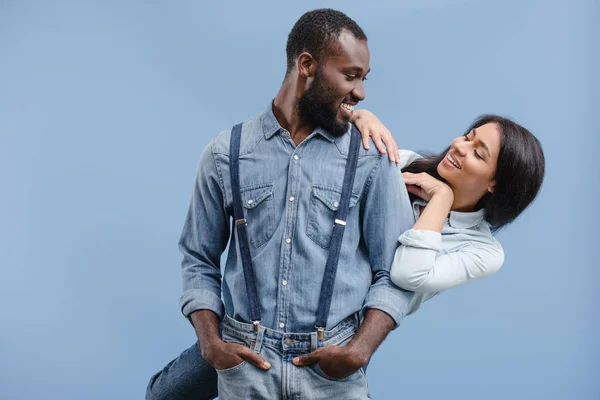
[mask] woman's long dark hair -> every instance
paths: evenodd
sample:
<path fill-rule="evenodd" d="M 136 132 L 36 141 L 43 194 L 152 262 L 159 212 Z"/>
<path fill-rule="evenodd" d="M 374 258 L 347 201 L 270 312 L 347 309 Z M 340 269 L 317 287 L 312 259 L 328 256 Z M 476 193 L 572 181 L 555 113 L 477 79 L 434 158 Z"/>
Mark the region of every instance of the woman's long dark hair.
<path fill-rule="evenodd" d="M 475 120 L 465 133 L 488 123 L 497 123 L 501 133 L 501 144 L 495 177 L 496 183 L 494 193 L 487 193 L 477 205 L 477 209 L 484 208 L 486 220 L 490 223 L 492 231 L 498 230 L 511 222 L 527 208 L 535 198 L 542 184 L 545 170 L 545 160 L 541 145 L 537 138 L 526 129 L 518 124 L 506 118 L 491 114 L 481 116 Z M 445 181 L 437 172 L 438 165 L 446 155 L 450 146 L 441 153 L 436 155 L 429 155 L 418 159 L 403 168 L 403 172 L 419 173 L 424 172 L 440 180 Z"/>

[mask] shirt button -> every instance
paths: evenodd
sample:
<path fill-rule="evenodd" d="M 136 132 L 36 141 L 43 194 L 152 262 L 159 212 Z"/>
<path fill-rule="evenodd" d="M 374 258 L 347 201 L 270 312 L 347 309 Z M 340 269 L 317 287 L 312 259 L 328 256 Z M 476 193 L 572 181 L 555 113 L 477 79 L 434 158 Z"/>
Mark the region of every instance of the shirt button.
<path fill-rule="evenodd" d="M 287 280 L 283 280 L 282 283 L 283 286 L 286 286 L 288 284 Z"/>
<path fill-rule="evenodd" d="M 291 238 L 286 238 L 285 242 L 288 244 L 292 243 L 291 242 Z"/>
<path fill-rule="evenodd" d="M 333 206 L 334 204 L 334 208 L 335 206 L 336 208 L 340 205 L 339 204 L 338 202 L 334 202 Z"/>
<path fill-rule="evenodd" d="M 251 199 L 252 200 L 248 200 L 247 203 L 251 205 L 251 203 L 252 205 L 254 201 Z"/>
<path fill-rule="evenodd" d="M 294 155 L 293 159 L 294 157 L 294 160 L 298 160 L 299 158 L 299 156 L 298 155 Z"/>
<path fill-rule="evenodd" d="M 289 201 L 294 201 L 295 198 L 293 196 L 289 198 Z"/>
<path fill-rule="evenodd" d="M 280 328 L 284 328 L 285 324 L 284 323 L 280 323 L 279 326 Z"/>

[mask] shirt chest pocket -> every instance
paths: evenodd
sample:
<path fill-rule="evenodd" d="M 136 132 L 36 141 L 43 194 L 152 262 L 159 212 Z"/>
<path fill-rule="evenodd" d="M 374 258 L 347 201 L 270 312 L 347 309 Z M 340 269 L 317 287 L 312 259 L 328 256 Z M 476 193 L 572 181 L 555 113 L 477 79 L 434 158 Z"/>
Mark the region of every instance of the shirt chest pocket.
<path fill-rule="evenodd" d="M 321 247 L 328 249 L 334 225 L 335 218 L 339 205 L 341 197 L 341 189 L 325 186 L 314 185 L 312 189 L 310 200 L 307 223 L 306 235 Z M 359 196 L 353 193 L 351 196 L 349 204 L 350 210 L 355 206 L 358 200 Z"/>
<path fill-rule="evenodd" d="M 241 189 L 241 194 L 244 211 L 247 222 L 248 236 L 250 241 L 254 247 L 259 247 L 266 243 L 272 236 L 275 229 L 274 217 L 273 184 L 261 184 L 247 187 Z"/>

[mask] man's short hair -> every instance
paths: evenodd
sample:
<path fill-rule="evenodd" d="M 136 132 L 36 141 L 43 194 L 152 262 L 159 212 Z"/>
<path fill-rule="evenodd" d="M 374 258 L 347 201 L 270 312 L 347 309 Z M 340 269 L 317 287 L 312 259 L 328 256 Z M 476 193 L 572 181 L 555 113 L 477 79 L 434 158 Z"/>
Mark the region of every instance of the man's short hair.
<path fill-rule="evenodd" d="M 345 29 L 352 33 L 359 40 L 367 40 L 365 33 L 356 22 L 340 11 L 325 8 L 307 12 L 297 21 L 289 34 L 286 47 L 287 61 L 287 68 L 286 75 L 292 70 L 296 62 L 297 57 L 303 52 L 308 52 L 320 63 L 325 60 L 328 52 L 335 51 L 341 31 Z"/>

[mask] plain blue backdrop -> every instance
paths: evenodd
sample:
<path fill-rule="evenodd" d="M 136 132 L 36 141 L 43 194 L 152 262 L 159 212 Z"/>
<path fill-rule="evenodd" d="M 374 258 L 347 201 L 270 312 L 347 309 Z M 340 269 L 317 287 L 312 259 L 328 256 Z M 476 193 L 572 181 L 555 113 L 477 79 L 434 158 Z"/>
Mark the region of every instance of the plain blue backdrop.
<path fill-rule="evenodd" d="M 600 221 L 597 205 L 598 166 L 600 7 L 597 1 L 480 1 L 458 0 L 252 2 L 150 1 L 0 1 L 0 382 L 1 399 L 142 399 L 149 376 L 195 341 L 193 330 L 179 312 L 180 278 L 177 243 L 189 200 L 197 161 L 208 140 L 221 130 L 261 111 L 276 94 L 285 71 L 285 42 L 290 28 L 304 11 L 325 6 L 343 10 L 366 30 L 372 55 L 365 106 L 385 121 L 401 148 L 441 150 L 479 114 L 491 111 L 514 118 L 534 132 L 543 144 L 547 160 L 547 175 L 539 198 L 519 220 L 499 234 L 507 259 L 497 276 L 439 295 L 392 333 L 374 357 L 368 371 L 374 399 L 599 399 L 599 348 L 597 228 Z"/>

